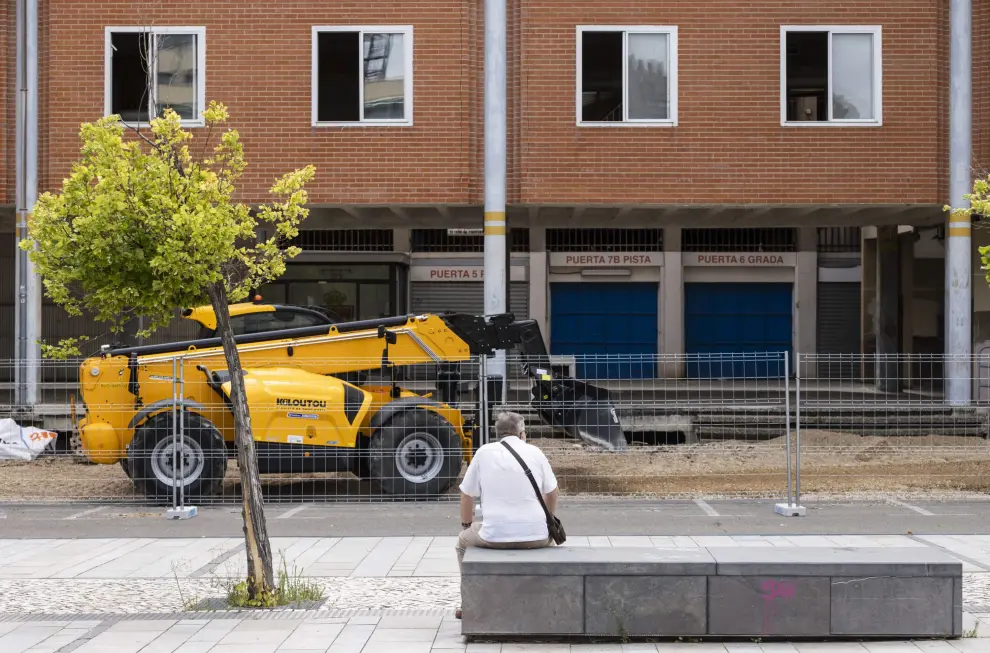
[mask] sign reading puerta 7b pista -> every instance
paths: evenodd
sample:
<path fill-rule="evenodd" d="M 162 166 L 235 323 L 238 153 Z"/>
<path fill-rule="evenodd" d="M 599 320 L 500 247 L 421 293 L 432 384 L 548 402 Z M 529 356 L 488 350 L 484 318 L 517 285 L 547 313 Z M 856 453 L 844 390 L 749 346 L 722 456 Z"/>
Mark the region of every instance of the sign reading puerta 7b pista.
<path fill-rule="evenodd" d="M 550 253 L 550 267 L 614 267 L 618 268 L 629 267 L 654 267 L 663 265 L 663 254 L 656 252 L 629 252 L 607 253 L 563 252 Z"/>

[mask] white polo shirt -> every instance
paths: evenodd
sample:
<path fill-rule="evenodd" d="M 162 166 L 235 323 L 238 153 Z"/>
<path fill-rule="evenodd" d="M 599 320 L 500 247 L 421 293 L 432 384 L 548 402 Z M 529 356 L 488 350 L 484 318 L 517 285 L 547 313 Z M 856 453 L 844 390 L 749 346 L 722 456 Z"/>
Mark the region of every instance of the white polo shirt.
<path fill-rule="evenodd" d="M 483 510 L 483 523 L 479 534 L 482 539 L 489 542 L 529 542 L 548 538 L 545 514 L 528 479 L 520 464 L 499 441 L 481 446 L 473 458 L 459 488 L 463 493 L 476 498 L 481 498 Z M 557 480 L 545 455 L 539 448 L 523 442 L 516 436 L 508 436 L 502 439 L 528 464 L 537 484 L 545 495 L 557 488 Z"/>

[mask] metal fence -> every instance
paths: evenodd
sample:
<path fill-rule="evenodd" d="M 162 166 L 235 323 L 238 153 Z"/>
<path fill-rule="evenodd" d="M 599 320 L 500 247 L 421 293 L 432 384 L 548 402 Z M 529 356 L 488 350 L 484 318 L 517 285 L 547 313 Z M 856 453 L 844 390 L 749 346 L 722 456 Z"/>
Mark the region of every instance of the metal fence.
<path fill-rule="evenodd" d="M 670 498 L 760 497 L 799 503 L 801 496 L 895 497 L 907 493 L 982 493 L 990 487 L 990 446 L 987 439 L 990 408 L 990 356 L 971 358 L 973 401 L 967 406 L 949 405 L 942 396 L 940 356 L 834 356 L 778 353 L 695 355 L 554 357 L 550 366 L 512 358 L 505 384 L 491 378 L 492 362 L 472 357 L 454 365 L 423 365 L 421 361 L 344 360 L 253 360 L 245 378 L 257 461 L 267 502 L 382 501 L 456 498 L 458 481 L 477 448 L 490 440 L 494 416 L 509 409 L 526 417 L 528 441 L 546 453 L 564 495 Z M 0 502 L 120 502 L 179 506 L 237 502 L 241 497 L 240 468 L 223 359 L 214 352 L 186 352 L 182 357 L 158 356 L 131 368 L 125 359 L 91 359 L 80 373 L 79 360 L 62 365 L 65 376 L 78 375 L 79 385 L 43 394 L 44 404 L 28 412 L 9 404 L 0 409 L 0 416 L 61 431 L 58 444 L 32 461 L 0 462 Z"/>

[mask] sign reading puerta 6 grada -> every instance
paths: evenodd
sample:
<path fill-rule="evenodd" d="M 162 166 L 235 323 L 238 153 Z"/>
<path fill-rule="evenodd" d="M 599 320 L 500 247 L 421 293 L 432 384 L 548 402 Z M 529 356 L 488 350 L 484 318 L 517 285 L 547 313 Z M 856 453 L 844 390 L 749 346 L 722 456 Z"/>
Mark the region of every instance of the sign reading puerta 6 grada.
<path fill-rule="evenodd" d="M 794 253 L 693 253 L 686 256 L 685 265 L 706 266 L 735 266 L 758 267 L 791 266 L 795 264 Z"/>

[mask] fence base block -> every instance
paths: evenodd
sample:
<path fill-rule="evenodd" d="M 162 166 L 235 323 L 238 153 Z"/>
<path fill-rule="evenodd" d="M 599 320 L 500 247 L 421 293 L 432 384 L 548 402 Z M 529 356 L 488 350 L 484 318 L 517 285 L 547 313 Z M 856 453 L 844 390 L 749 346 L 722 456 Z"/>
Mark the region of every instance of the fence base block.
<path fill-rule="evenodd" d="M 783 503 L 775 504 L 775 513 L 783 516 L 794 517 L 805 517 L 807 513 L 806 507 L 795 504 Z"/>
<path fill-rule="evenodd" d="M 166 519 L 174 520 L 185 519 L 189 519 L 196 516 L 198 512 L 197 507 L 193 506 L 186 506 L 184 507 L 167 509 L 164 515 Z"/>

